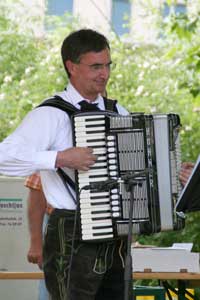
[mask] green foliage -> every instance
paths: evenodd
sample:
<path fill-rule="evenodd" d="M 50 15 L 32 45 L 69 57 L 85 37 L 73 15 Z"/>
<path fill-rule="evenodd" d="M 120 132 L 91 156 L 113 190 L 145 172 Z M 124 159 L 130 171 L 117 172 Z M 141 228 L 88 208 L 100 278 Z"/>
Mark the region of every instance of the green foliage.
<path fill-rule="evenodd" d="M 28 111 L 37 105 L 44 99 L 52 95 L 57 91 L 62 90 L 68 79 L 63 67 L 60 55 L 60 48 L 64 37 L 76 27 L 76 23 L 68 13 L 58 20 L 53 17 L 50 21 L 47 19 L 48 28 L 51 27 L 52 22 L 54 22 L 54 31 L 48 31 L 44 37 L 37 37 L 29 30 L 24 30 L 23 33 L 14 20 L 9 19 L 7 9 L 2 9 L 0 12 L 0 22 L 2 25 L 0 28 L 0 62 L 1 66 L 0 81 L 0 140 L 8 135 L 19 123 Z M 65 21 L 65 28 L 63 25 Z"/>
<path fill-rule="evenodd" d="M 157 45 L 134 45 L 130 43 L 125 43 L 113 36 L 111 38 L 112 60 L 116 63 L 116 67 L 113 71 L 108 86 L 108 93 L 110 97 L 115 98 L 131 112 L 162 113 L 174 112 L 180 114 L 182 125 L 181 133 L 182 141 L 182 154 L 183 160 L 195 160 L 199 153 L 200 131 L 199 127 L 200 119 L 200 50 L 199 30 L 200 26 L 199 16 L 192 20 L 183 15 L 179 16 L 172 15 L 167 22 L 162 24 L 162 36 Z M 61 18 L 55 17 L 46 19 L 46 26 L 48 30 L 43 38 L 36 38 L 30 30 L 22 32 L 14 20 L 8 18 L 8 7 L 4 6 L 0 11 L 0 63 L 1 67 L 0 80 L 0 140 L 9 134 L 19 123 L 26 113 L 47 97 L 64 88 L 68 80 L 61 62 L 60 53 L 60 48 L 62 40 L 69 32 L 78 27 L 77 21 L 67 14 Z M 162 233 L 147 237 L 140 237 L 141 242 L 152 243 L 159 245 L 170 245 L 174 241 L 192 241 L 195 245 L 195 250 L 200 251 L 199 220 L 199 213 L 188 215 L 185 229 L 180 232 Z M 175 1 L 167 1 L 169 5 Z"/>

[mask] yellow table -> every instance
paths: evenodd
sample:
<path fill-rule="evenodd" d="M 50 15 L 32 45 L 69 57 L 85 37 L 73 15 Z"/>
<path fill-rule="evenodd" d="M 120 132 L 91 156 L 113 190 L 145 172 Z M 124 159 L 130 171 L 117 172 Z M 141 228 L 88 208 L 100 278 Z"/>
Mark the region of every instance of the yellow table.
<path fill-rule="evenodd" d="M 189 299 L 185 297 L 186 289 L 188 287 L 200 287 L 200 273 L 177 272 L 172 273 L 168 272 L 134 272 L 133 275 L 133 280 L 151 280 L 156 279 L 163 282 L 162 283 L 162 284 L 165 288 L 169 298 L 170 300 L 169 291 L 170 290 L 171 290 L 177 294 L 178 300 L 185 300 Z M 176 280 L 178 289 L 176 291 L 172 288 L 168 282 L 168 280 Z M 196 299 L 199 300 L 194 295 L 192 299 Z"/>

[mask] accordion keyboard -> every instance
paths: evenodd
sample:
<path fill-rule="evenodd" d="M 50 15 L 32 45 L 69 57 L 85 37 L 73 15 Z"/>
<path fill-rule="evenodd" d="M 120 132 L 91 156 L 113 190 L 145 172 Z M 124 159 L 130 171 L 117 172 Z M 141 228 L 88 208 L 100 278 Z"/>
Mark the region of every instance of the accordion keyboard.
<path fill-rule="evenodd" d="M 83 114 L 77 115 L 74 119 L 74 134 L 75 146 L 80 147 L 89 147 L 93 148 L 93 152 L 98 158 L 96 162 L 89 171 L 85 172 L 81 171 L 77 171 L 76 176 L 76 180 L 78 184 L 78 193 L 80 208 L 81 232 L 83 240 L 102 239 L 112 238 L 123 232 L 123 223 L 127 224 L 129 216 L 130 200 L 130 194 L 125 188 L 123 183 L 119 191 L 119 187 L 112 188 L 108 191 L 96 191 L 93 189 L 85 189 L 85 187 L 107 181 L 111 179 L 118 180 L 125 174 L 134 170 L 139 171 L 145 169 L 144 133 L 144 129 L 138 128 L 138 124 L 133 124 L 138 122 L 139 119 L 132 116 L 128 117 L 110 116 L 101 113 L 91 114 Z M 134 223 L 141 219 L 148 219 L 147 189 L 145 180 L 143 180 L 142 187 L 138 186 L 135 190 L 135 202 L 133 214 Z M 117 231 L 120 227 L 120 232 Z"/>

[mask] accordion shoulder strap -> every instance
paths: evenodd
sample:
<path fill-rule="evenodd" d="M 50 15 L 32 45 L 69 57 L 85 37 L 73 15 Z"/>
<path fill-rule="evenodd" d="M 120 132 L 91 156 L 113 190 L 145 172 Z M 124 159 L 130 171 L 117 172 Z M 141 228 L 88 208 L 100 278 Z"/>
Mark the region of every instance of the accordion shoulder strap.
<path fill-rule="evenodd" d="M 80 112 L 80 110 L 78 109 L 73 105 L 66 101 L 61 97 L 57 95 L 55 95 L 55 96 L 46 100 L 36 107 L 48 106 L 57 108 L 62 110 L 66 112 L 69 116 L 70 117 L 74 114 L 78 112 Z M 66 187 L 66 183 L 69 184 L 72 189 L 75 190 L 75 184 L 72 180 L 62 169 L 58 169 L 57 173 L 65 184 Z M 103 99 L 104 99 L 105 110 L 116 112 L 118 112 L 116 106 L 117 100 L 114 100 L 108 99 L 104 97 Z"/>
<path fill-rule="evenodd" d="M 45 106 L 49 106 L 54 107 L 60 109 L 64 111 L 70 116 L 77 112 L 79 112 L 79 109 L 78 109 L 73 105 L 66 101 L 64 99 L 57 95 L 55 95 L 55 96 L 46 100 L 39 105 L 37 106 L 40 107 Z"/>
<path fill-rule="evenodd" d="M 38 106 L 38 107 L 47 106 L 55 107 L 64 111 L 70 116 L 77 112 L 81 111 L 75 107 L 75 106 L 64 100 L 64 99 L 57 95 L 55 95 L 55 96 L 46 100 L 39 105 Z M 118 112 L 117 107 L 117 100 L 114 100 L 103 97 L 104 101 L 105 109 L 107 111 Z"/>
<path fill-rule="evenodd" d="M 117 101 L 118 100 L 114 100 L 103 97 L 104 101 L 105 109 L 106 111 L 110 111 L 118 113 L 117 106 L 116 107 Z"/>

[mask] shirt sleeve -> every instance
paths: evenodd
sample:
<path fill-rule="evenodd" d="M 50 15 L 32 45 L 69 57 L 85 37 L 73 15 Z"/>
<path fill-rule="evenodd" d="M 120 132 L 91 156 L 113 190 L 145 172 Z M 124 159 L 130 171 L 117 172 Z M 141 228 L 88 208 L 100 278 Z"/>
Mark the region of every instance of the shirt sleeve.
<path fill-rule="evenodd" d="M 52 113 L 52 108 L 46 107 L 44 108 L 39 108 L 35 109 L 27 115 L 18 128 L 1 143 L 0 144 L 0 173 L 7 176 L 26 176 L 41 170 L 55 170 L 55 164 L 57 153 L 52 146 L 56 137 L 56 132 L 59 128 L 59 114 L 55 114 L 55 109 Z"/>

